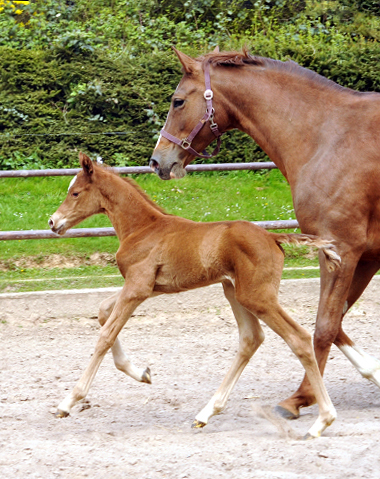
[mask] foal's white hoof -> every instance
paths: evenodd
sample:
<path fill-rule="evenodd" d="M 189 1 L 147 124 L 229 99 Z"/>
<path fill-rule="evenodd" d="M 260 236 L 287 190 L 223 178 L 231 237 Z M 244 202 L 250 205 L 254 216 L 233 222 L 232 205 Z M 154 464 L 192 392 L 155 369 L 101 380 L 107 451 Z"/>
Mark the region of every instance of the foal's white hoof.
<path fill-rule="evenodd" d="M 58 409 L 56 413 L 55 412 L 55 417 L 60 418 L 68 417 L 69 416 L 69 412 L 68 412 Z"/>
<path fill-rule="evenodd" d="M 206 425 L 207 424 L 203 422 L 198 420 L 194 420 L 194 422 L 192 424 L 191 428 L 199 429 L 205 427 Z"/>
<path fill-rule="evenodd" d="M 303 438 L 304 441 L 307 441 L 312 440 L 317 438 L 317 437 L 312 435 L 308 432 Z"/>
<path fill-rule="evenodd" d="M 142 382 L 149 384 L 152 384 L 151 377 L 151 372 L 149 367 L 148 366 L 142 375 L 141 383 Z"/>

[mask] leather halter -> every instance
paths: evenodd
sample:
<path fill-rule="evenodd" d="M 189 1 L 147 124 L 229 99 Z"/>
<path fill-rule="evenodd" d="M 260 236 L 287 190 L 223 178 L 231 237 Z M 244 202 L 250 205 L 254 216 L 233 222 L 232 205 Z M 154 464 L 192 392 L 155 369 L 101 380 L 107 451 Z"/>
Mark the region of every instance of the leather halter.
<path fill-rule="evenodd" d="M 209 65 L 207 62 L 204 67 L 205 83 L 206 89 L 204 93 L 204 97 L 206 101 L 207 108 L 205 114 L 188 136 L 182 140 L 174 136 L 162 129 L 160 133 L 163 137 L 185 149 L 195 156 L 203 158 L 210 158 L 219 153 L 222 133 L 219 131 L 217 123 L 215 123 L 214 118 L 215 111 L 212 105 L 213 91 L 211 90 L 211 86 L 209 69 Z M 217 139 L 217 145 L 213 152 L 209 154 L 204 150 L 202 154 L 191 147 L 191 144 L 193 140 L 206 123 L 209 120 L 211 130 Z"/>

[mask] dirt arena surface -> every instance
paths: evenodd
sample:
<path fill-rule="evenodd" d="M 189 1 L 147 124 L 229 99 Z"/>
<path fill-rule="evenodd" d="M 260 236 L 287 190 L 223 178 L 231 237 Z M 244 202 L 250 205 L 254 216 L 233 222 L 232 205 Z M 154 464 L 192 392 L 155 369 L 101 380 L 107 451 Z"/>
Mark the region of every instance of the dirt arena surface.
<path fill-rule="evenodd" d="M 212 418 L 204 430 L 191 430 L 191 424 L 195 416 L 205 405 L 220 384 L 236 352 L 238 340 L 236 324 L 218 285 L 175 297 L 159 298 L 167 307 L 154 308 L 154 300 L 137 311 L 120 336 L 125 350 L 137 366 L 150 366 L 153 385 L 139 384 L 115 369 L 111 354 L 107 354 L 88 396 L 88 401 L 73 408 L 71 416 L 62 420 L 54 417 L 57 405 L 74 385 L 89 360 L 99 331 L 96 320 L 89 317 L 47 319 L 38 317 L 38 311 L 34 312 L 33 321 L 20 319 L 16 311 L 0 325 L 0 479 L 29 478 L 100 478 L 179 479 L 248 478 L 285 479 L 380 478 L 380 391 L 371 383 L 363 379 L 343 355 L 333 346 L 324 380 L 338 413 L 338 418 L 320 439 L 305 442 L 297 438 L 305 434 L 316 418 L 317 407 L 308 408 L 297 421 L 274 424 L 267 418 L 271 408 L 294 391 L 303 376 L 302 367 L 283 342 L 265 326 L 266 339 L 243 373 L 223 414 Z M 366 350 L 379 358 L 380 278 L 376 278 L 364 296 L 345 319 L 345 330 Z M 293 280 L 282 282 L 281 303 L 294 318 L 312 331 L 317 307 L 319 280 Z"/>

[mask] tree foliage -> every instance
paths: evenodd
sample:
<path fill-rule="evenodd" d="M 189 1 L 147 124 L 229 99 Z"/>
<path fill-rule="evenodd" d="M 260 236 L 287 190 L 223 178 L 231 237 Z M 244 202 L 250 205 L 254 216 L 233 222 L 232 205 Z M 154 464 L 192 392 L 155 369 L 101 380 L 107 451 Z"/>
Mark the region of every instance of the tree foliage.
<path fill-rule="evenodd" d="M 11 0 L 0 1 L 0 130 L 0 168 L 73 166 L 77 160 L 77 150 L 82 149 L 115 165 L 146 164 L 166 115 L 170 97 L 180 77 L 180 67 L 170 48 L 173 44 L 190 54 L 198 55 L 218 45 L 225 50 L 247 45 L 252 53 L 283 60 L 290 58 L 345 86 L 361 90 L 380 90 L 380 7 L 374 0 L 343 0 L 318 2 L 309 0 L 198 0 L 181 2 L 177 0 L 74 0 L 41 0 L 18 2 L 17 9 Z M 227 134 L 219 161 L 248 161 L 264 159 L 265 155 L 252 140 L 239 132 Z"/>

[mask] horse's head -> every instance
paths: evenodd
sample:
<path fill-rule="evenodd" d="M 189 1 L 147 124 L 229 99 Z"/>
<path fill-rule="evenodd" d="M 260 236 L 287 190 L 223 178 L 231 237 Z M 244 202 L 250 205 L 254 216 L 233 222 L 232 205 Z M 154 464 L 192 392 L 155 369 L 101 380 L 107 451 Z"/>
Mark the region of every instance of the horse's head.
<path fill-rule="evenodd" d="M 203 150 L 219 135 L 218 126 L 214 122 L 214 110 L 216 104 L 213 98 L 213 93 L 207 86 L 205 72 L 203 67 L 206 63 L 192 58 L 176 50 L 175 51 L 182 65 L 184 74 L 172 97 L 171 106 L 163 129 L 157 143 L 150 161 L 150 166 L 162 179 L 181 178 L 186 174 L 185 167 L 197 156 L 203 156 L 195 153 Z M 216 125 L 216 134 L 212 129 L 213 125 Z M 199 130 L 196 129 L 199 122 Z M 207 101 L 207 94 L 210 99 Z M 209 64 L 205 68 L 209 68 Z"/>
<path fill-rule="evenodd" d="M 87 155 L 80 153 L 79 156 L 80 163 L 83 170 L 72 180 L 69 186 L 68 193 L 66 198 L 54 214 L 50 218 L 48 223 L 52 231 L 62 236 L 66 231 L 91 215 L 101 212 L 101 196 L 97 187 L 95 186 L 96 166 Z"/>

